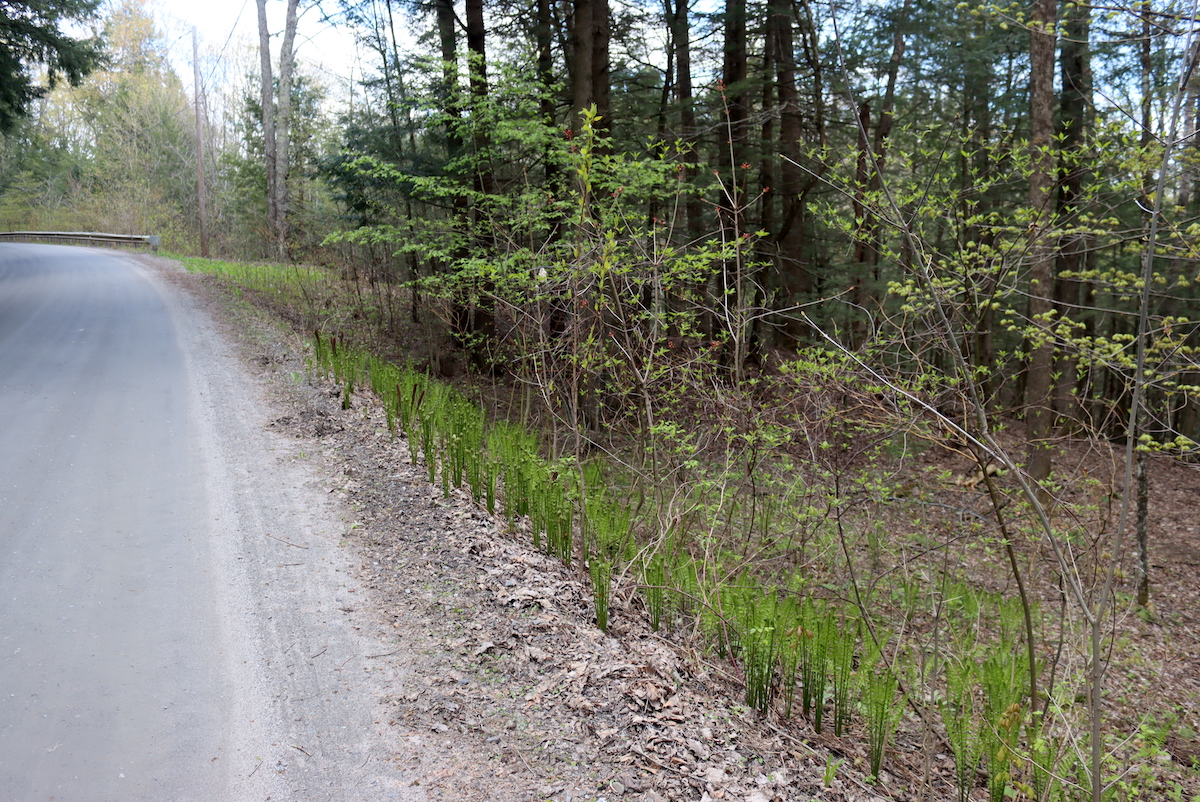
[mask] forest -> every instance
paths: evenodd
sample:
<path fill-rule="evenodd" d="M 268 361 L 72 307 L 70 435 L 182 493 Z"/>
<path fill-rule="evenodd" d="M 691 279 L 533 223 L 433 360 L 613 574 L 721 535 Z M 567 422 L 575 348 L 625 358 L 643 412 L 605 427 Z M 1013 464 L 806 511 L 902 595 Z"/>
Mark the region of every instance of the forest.
<path fill-rule="evenodd" d="M 447 495 L 457 486 L 578 570 L 595 594 L 597 626 L 608 630 L 611 594 L 631 592 L 654 627 L 701 644 L 742 678 L 746 706 L 820 732 L 823 725 L 870 744 L 869 777 L 900 761 L 896 730 L 920 733 L 953 757 L 953 773 L 881 792 L 904 799 L 1200 799 L 1197 680 L 1158 687 L 1162 665 L 1181 662 L 1197 676 L 1193 579 L 1155 569 L 1165 503 L 1184 520 L 1200 520 L 1196 495 L 1163 496 L 1151 476 L 1194 490 L 1200 435 L 1200 48 L 1197 6 L 1157 0 L 1136 3 L 752 0 L 611 3 L 607 0 L 340 0 L 309 9 L 287 0 L 283 30 L 268 30 L 265 0 L 257 0 L 260 39 L 197 52 L 196 80 L 171 63 L 152 0 L 120 0 L 102 8 L 80 3 L 104 55 L 23 101 L 22 113 L 0 118 L 0 229 L 161 234 L 165 250 L 279 311 L 309 337 L 313 368 L 351 394 L 371 391 Z M 295 32 L 302 12 L 354 32 L 359 54 L 348 80 L 312 70 Z M 1134 645 L 1142 626 L 1178 648 L 1151 658 Z"/>

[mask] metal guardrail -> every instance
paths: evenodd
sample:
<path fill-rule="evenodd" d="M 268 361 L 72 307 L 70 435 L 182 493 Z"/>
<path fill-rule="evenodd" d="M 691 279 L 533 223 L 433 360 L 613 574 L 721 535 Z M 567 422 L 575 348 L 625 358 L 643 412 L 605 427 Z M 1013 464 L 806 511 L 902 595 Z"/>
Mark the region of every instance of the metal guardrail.
<path fill-rule="evenodd" d="M 84 232 L 54 232 L 14 231 L 12 232 L 0 232 L 0 241 L 27 242 L 62 244 L 82 244 L 111 247 L 147 247 L 156 252 L 161 244 L 161 237 L 157 235 L 130 235 Z"/>

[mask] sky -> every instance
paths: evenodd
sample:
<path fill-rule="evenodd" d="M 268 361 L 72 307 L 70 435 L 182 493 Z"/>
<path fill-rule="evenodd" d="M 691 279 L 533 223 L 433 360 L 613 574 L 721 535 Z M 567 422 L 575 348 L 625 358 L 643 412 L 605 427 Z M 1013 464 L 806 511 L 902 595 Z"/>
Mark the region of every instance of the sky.
<path fill-rule="evenodd" d="M 170 57 L 180 78 L 189 89 L 193 81 L 191 27 L 196 26 L 201 54 L 202 83 L 211 94 L 215 84 L 227 79 L 223 72 L 231 68 L 240 70 L 238 63 L 257 65 L 257 8 L 255 0 L 150 0 L 148 6 L 154 13 L 160 29 L 170 44 Z M 296 41 L 297 58 L 323 78 L 326 86 L 332 89 L 347 81 L 354 70 L 355 44 L 351 32 L 322 21 L 320 10 L 309 7 L 299 18 Z M 278 65 L 278 50 L 284 25 L 285 5 L 284 0 L 267 0 L 268 26 L 272 34 L 273 64 Z"/>

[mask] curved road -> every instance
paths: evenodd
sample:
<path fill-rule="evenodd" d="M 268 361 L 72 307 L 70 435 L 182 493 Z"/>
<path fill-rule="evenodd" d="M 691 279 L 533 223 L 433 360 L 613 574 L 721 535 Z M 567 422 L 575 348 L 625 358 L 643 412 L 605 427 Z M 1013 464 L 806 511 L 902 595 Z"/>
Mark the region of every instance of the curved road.
<path fill-rule="evenodd" d="M 386 769 L 387 756 L 372 736 L 373 690 L 361 679 L 363 646 L 347 634 L 335 607 L 346 580 L 338 574 L 338 523 L 331 510 L 314 508 L 318 482 L 307 474 L 278 475 L 287 465 L 262 427 L 264 412 L 245 396 L 226 345 L 184 295 L 130 256 L 78 248 L 0 244 L 0 800 L 338 799 L 399 798 L 400 781 Z"/>

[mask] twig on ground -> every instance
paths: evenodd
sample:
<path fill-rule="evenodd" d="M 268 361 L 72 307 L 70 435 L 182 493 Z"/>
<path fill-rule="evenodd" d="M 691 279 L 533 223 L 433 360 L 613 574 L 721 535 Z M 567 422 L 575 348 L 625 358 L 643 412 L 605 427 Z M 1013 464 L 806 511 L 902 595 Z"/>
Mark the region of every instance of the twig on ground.
<path fill-rule="evenodd" d="M 309 546 L 294 543 L 285 539 L 275 536 L 269 533 L 264 533 L 268 537 L 290 546 L 301 549 L 309 550 Z"/>
<path fill-rule="evenodd" d="M 539 775 L 528 762 L 520 750 L 515 747 L 512 743 L 506 745 L 508 749 L 515 753 L 528 770 L 535 776 Z"/>

